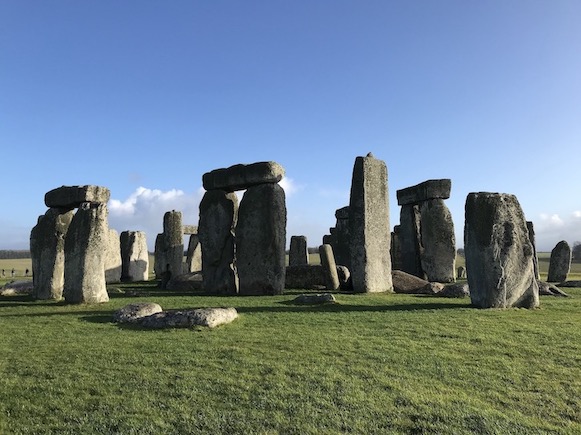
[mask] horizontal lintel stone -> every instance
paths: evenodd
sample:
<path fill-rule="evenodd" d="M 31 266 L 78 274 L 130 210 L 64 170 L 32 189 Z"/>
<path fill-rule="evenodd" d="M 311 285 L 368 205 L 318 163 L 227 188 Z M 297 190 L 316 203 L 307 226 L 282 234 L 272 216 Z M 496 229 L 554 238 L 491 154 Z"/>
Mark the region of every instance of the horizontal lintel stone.
<path fill-rule="evenodd" d="M 243 190 L 255 185 L 271 183 L 272 184 L 277 183 L 285 176 L 285 170 L 279 163 L 272 162 L 259 162 L 246 165 L 242 164 L 238 164 L 227 168 L 218 169 L 208 172 L 203 175 L 203 187 L 207 190 L 216 190 L 218 189 L 230 192 L 232 191 Z"/>
<path fill-rule="evenodd" d="M 61 186 L 50 191 L 45 194 L 45 203 L 48 208 L 78 208 L 83 202 L 100 203 L 107 203 L 110 197 L 110 191 L 108 188 L 94 185 L 85 185 L 81 186 Z"/>
<path fill-rule="evenodd" d="M 451 185 L 451 179 L 438 179 L 436 180 L 428 180 L 413 186 L 398 190 L 397 191 L 397 195 L 398 205 L 410 205 L 425 201 L 432 199 L 447 199 L 450 197 Z"/>

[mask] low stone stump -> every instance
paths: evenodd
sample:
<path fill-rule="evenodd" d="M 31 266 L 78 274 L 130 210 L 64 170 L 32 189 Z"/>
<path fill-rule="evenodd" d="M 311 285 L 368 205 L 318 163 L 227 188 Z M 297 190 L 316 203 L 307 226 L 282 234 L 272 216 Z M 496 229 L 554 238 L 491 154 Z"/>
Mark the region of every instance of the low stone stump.
<path fill-rule="evenodd" d="M 440 291 L 435 294 L 439 297 L 454 298 L 462 298 L 469 297 L 470 295 L 469 287 L 467 283 L 458 283 L 454 284 L 447 285 Z"/>
<path fill-rule="evenodd" d="M 323 293 L 319 294 L 301 294 L 291 301 L 296 304 L 314 305 L 317 304 L 333 304 L 337 302 L 333 294 L 329 293 Z"/>
<path fill-rule="evenodd" d="M 114 322 L 119 323 L 139 323 L 143 318 L 157 313 L 162 312 L 162 308 L 158 303 L 144 302 L 136 302 L 127 305 L 114 313 L 113 318 Z"/>

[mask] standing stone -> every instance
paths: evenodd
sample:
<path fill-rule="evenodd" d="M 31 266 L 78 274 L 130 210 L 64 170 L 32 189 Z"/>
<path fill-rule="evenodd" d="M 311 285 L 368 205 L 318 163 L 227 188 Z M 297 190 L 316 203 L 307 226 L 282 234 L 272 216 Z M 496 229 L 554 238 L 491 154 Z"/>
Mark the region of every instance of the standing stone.
<path fill-rule="evenodd" d="M 338 290 L 340 286 L 336 263 L 334 258 L 333 251 L 331 245 L 321 245 L 319 248 L 319 254 L 325 277 L 325 285 L 328 290 Z"/>
<path fill-rule="evenodd" d="M 146 236 L 145 232 L 139 231 L 123 231 L 120 237 L 122 268 L 121 280 L 131 282 L 148 280 L 149 270 L 149 255 L 147 247 Z"/>
<path fill-rule="evenodd" d="M 394 226 L 394 230 L 391 234 L 391 248 L 390 252 L 391 254 L 392 270 L 402 270 L 401 247 L 399 236 L 400 229 L 400 225 Z"/>
<path fill-rule="evenodd" d="M 39 217 L 37 225 L 31 230 L 30 247 L 32 261 L 33 281 L 34 290 L 33 294 L 34 298 L 43 300 L 52 299 L 58 300 L 62 298 L 64 282 L 65 246 L 65 238 L 74 214 L 73 210 L 51 208 L 44 215 Z"/>
<path fill-rule="evenodd" d="M 164 271 L 169 268 L 166 256 L 165 239 L 163 232 L 156 235 L 154 254 L 154 272 L 156 279 L 161 279 Z"/>
<path fill-rule="evenodd" d="M 115 229 L 109 229 L 108 237 L 107 250 L 105 258 L 105 279 L 107 284 L 112 283 L 117 283 L 121 281 L 122 266 L 120 240 L 120 236 Z"/>
<path fill-rule="evenodd" d="M 399 241 L 401 256 L 401 270 L 407 273 L 418 277 L 422 279 L 428 278 L 422 268 L 421 261 L 421 232 L 420 228 L 421 218 L 420 209 L 419 205 L 402 205 L 400 213 L 400 218 Z"/>
<path fill-rule="evenodd" d="M 366 157 L 357 157 L 354 165 L 350 198 L 349 212 L 351 265 L 350 269 L 354 292 L 393 292 L 391 271 L 389 210 L 387 176 L 387 168 L 384 162 L 374 158 L 370 152 Z"/>
<path fill-rule="evenodd" d="M 202 254 L 201 245 L 199 242 L 199 236 L 196 232 L 195 234 L 191 234 L 188 243 L 188 247 L 186 259 L 186 265 L 187 273 L 200 272 L 202 271 Z"/>
<path fill-rule="evenodd" d="M 163 228 L 166 263 L 164 270 L 164 272 L 170 272 L 170 276 L 173 277 L 183 274 L 184 252 L 183 237 L 182 212 L 173 210 L 165 213 L 163 220 Z"/>
<path fill-rule="evenodd" d="M 420 258 L 422 269 L 426 275 L 428 281 L 446 283 L 455 281 L 455 261 L 456 255 L 454 227 L 451 213 L 445 204 L 443 199 L 431 199 L 421 203 L 420 208 L 421 246 L 422 246 Z"/>
<path fill-rule="evenodd" d="M 572 251 L 568 243 L 563 240 L 556 245 L 551 252 L 549 268 L 548 271 L 547 282 L 563 282 L 567 280 L 567 276 L 570 270 Z"/>
<path fill-rule="evenodd" d="M 467 195 L 465 210 L 464 243 L 468 283 L 473 306 L 484 308 L 503 308 L 516 307 L 533 308 L 539 306 L 539 289 L 534 272 L 532 244 L 529 239 L 525 218 L 517 199 L 514 195 L 480 192 Z"/>
<path fill-rule="evenodd" d="M 237 263 L 241 295 L 269 295 L 282 294 L 285 283 L 286 208 L 285 193 L 279 184 L 263 184 L 247 188 L 240 205 L 238 223 L 236 227 L 237 245 Z"/>
<path fill-rule="evenodd" d="M 307 240 L 306 236 L 291 236 L 290 244 L 289 257 L 289 266 L 301 266 L 309 264 L 309 257 L 307 244 Z"/>
<path fill-rule="evenodd" d="M 335 256 L 336 263 L 350 268 L 351 266 L 350 246 L 349 223 L 349 207 L 347 206 L 336 210 L 335 214 L 336 220 L 336 227 L 335 244 L 332 245 Z"/>
<path fill-rule="evenodd" d="M 235 193 L 218 190 L 210 190 L 205 193 L 199 207 L 199 222 L 198 231 L 202 254 L 203 286 L 206 292 L 218 294 L 236 294 L 238 290 L 238 282 L 235 261 L 234 228 L 236 224 L 238 208 L 238 200 Z"/>
<path fill-rule="evenodd" d="M 537 280 L 540 280 L 540 272 L 538 262 L 538 256 L 536 248 L 536 239 L 534 229 L 534 225 L 532 221 L 527 221 L 526 223 L 530 241 L 533 247 L 533 252 L 534 272 Z"/>
<path fill-rule="evenodd" d="M 65 240 L 65 263 L 64 298 L 68 303 L 101 303 L 109 300 L 106 288 L 105 275 L 105 259 L 109 235 L 107 219 L 107 206 L 102 203 L 87 203 L 82 203 L 71 222 Z"/>
<path fill-rule="evenodd" d="M 457 278 L 460 279 L 466 279 L 466 271 L 465 267 L 461 266 L 460 265 L 457 269 Z"/>

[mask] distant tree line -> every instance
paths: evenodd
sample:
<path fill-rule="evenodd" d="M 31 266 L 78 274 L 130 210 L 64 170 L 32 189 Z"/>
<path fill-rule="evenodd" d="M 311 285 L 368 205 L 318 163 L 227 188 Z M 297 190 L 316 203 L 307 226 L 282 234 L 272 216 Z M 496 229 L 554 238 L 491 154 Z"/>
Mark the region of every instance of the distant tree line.
<path fill-rule="evenodd" d="M 0 250 L 0 259 L 26 259 L 31 258 L 31 255 L 29 250 Z"/>

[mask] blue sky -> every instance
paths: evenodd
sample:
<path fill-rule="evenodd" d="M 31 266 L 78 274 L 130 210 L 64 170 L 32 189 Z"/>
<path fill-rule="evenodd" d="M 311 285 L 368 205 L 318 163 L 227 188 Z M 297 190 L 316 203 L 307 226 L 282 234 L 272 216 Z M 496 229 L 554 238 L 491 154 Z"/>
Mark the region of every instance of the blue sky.
<path fill-rule="evenodd" d="M 61 185 L 97 184 L 111 189 L 110 226 L 118 230 L 145 230 L 151 249 L 166 210 L 182 210 L 184 223 L 197 224 L 203 172 L 240 163 L 273 160 L 285 166 L 288 216 L 287 235 L 307 235 L 309 246 L 319 246 L 322 237 L 335 222 L 334 210 L 347 205 L 354 159 L 371 151 L 388 165 L 391 227 L 399 222 L 396 190 L 433 178 L 452 178 L 452 196 L 447 202 L 455 222 L 458 248 L 463 244 L 464 205 L 467 193 L 481 190 L 516 194 L 528 220 L 535 222 L 538 250 L 551 250 L 559 240 L 581 241 L 581 25 L 581 4 L 578 0 L 526 1 L 265 1 L 39 1 L 5 0 L 0 3 L 0 140 L 2 168 L 0 227 L 0 249 L 27 249 L 30 230 L 45 209 L 44 193 Z"/>

